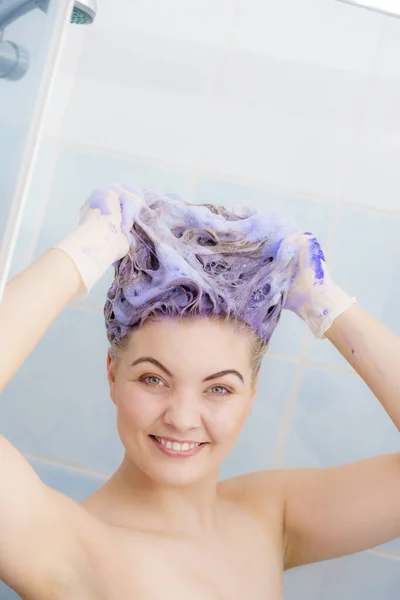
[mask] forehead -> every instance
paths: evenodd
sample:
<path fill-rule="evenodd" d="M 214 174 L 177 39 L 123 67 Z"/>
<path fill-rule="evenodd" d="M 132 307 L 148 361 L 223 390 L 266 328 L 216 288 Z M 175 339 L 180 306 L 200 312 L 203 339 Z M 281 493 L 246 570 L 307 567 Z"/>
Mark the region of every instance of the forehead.
<path fill-rule="evenodd" d="M 249 332 L 231 323 L 214 319 L 200 318 L 172 318 L 164 317 L 156 320 L 150 319 L 140 328 L 132 333 L 127 349 L 131 356 L 150 355 L 156 357 L 159 361 L 165 360 L 170 364 L 196 365 L 206 369 L 235 368 L 233 363 L 250 366 L 251 338 Z"/>

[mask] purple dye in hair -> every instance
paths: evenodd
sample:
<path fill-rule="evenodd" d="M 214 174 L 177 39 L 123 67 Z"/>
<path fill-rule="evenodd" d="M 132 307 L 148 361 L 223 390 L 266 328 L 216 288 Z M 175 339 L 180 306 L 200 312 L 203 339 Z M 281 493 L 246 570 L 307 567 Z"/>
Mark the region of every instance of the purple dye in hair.
<path fill-rule="evenodd" d="M 135 193 L 145 200 L 128 235 L 131 242 L 131 251 L 115 265 L 115 278 L 108 292 L 104 310 L 108 339 L 112 344 L 140 326 L 150 316 L 207 316 L 238 318 L 257 331 L 258 335 L 268 342 L 278 322 L 298 265 L 298 251 L 294 244 L 281 245 L 283 239 L 299 231 L 295 222 L 278 214 L 257 212 L 247 209 L 239 214 L 215 205 L 197 205 L 186 203 L 176 194 L 160 195 L 148 190 L 141 190 L 139 195 L 135 187 Z"/>

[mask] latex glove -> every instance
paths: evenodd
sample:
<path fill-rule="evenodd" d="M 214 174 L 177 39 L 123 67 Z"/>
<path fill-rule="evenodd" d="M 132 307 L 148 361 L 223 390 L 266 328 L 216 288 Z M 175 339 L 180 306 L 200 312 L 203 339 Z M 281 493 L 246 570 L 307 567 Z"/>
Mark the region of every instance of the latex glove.
<path fill-rule="evenodd" d="M 334 320 L 356 302 L 355 298 L 349 296 L 338 286 L 333 282 L 328 270 L 324 254 L 316 237 L 310 232 L 296 234 L 287 238 L 282 242 L 280 252 L 287 245 L 295 244 L 298 250 L 298 270 L 291 287 L 284 308 L 291 310 L 307 323 L 314 336 L 321 339 L 325 337 L 325 333 L 331 326 Z"/>
<path fill-rule="evenodd" d="M 54 247 L 62 250 L 67 253 L 74 262 L 81 276 L 84 287 L 79 291 L 78 298 L 86 298 L 93 286 L 113 263 L 124 257 L 129 251 L 131 244 L 131 231 L 134 221 L 144 202 L 143 196 L 140 189 L 132 186 L 113 184 L 106 188 L 94 190 L 80 210 L 79 227 Z"/>

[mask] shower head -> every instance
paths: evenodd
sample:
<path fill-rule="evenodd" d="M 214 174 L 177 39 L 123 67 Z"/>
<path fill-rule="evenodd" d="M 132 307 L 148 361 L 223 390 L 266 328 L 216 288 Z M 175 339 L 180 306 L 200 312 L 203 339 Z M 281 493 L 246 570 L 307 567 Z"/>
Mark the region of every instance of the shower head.
<path fill-rule="evenodd" d="M 97 10 L 96 0 L 89 0 L 79 1 L 75 0 L 74 5 L 73 12 L 71 18 L 71 23 L 76 24 L 91 24 L 94 20 Z"/>
<path fill-rule="evenodd" d="M 13 22 L 33 9 L 38 8 L 47 13 L 50 0 L 0 0 L 0 32 Z M 97 10 L 97 5 L 96 0 L 75 0 L 71 19 L 71 23 L 76 24 L 91 24 L 96 16 Z"/>

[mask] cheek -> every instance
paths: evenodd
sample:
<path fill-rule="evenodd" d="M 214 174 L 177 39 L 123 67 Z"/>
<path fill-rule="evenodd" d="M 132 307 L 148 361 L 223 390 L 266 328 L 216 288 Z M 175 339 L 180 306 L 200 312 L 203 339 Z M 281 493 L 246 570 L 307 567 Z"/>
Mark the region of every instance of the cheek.
<path fill-rule="evenodd" d="M 229 437 L 238 435 L 249 413 L 249 403 L 246 398 L 241 397 L 233 400 L 229 400 L 216 406 L 209 412 L 208 426 L 216 441 Z"/>
<path fill-rule="evenodd" d="M 144 393 L 137 388 L 133 389 L 132 385 L 126 384 L 124 385 L 116 386 L 116 394 L 118 418 L 119 423 L 123 427 L 129 424 L 130 427 L 134 426 L 137 428 L 145 428 L 159 418 L 161 411 L 161 403 L 156 401 L 154 398 L 150 398 Z"/>

